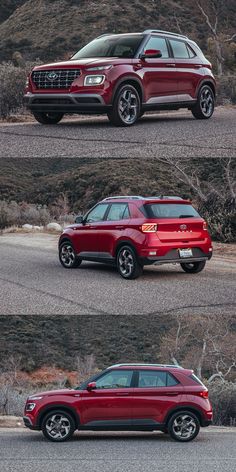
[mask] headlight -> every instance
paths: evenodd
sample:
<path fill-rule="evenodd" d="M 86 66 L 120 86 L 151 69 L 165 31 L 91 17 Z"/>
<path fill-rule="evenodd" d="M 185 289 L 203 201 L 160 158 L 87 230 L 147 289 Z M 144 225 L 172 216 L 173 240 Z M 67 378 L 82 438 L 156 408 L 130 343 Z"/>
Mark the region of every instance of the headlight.
<path fill-rule="evenodd" d="M 34 403 L 28 403 L 26 406 L 26 411 L 29 412 L 33 411 L 34 407 L 35 409 L 36 404 Z"/>
<path fill-rule="evenodd" d="M 104 70 L 108 70 L 112 68 L 114 66 L 112 65 L 105 65 L 107 66 L 103 65 L 105 66 L 100 66 L 96 67 L 86 68 L 87 71 L 95 71 Z"/>
<path fill-rule="evenodd" d="M 29 399 L 32 400 L 39 400 L 43 398 L 42 396 L 30 396 Z"/>
<path fill-rule="evenodd" d="M 105 76 L 103 75 L 89 75 L 85 77 L 84 84 L 86 86 L 100 85 L 104 83 L 105 79 Z"/>

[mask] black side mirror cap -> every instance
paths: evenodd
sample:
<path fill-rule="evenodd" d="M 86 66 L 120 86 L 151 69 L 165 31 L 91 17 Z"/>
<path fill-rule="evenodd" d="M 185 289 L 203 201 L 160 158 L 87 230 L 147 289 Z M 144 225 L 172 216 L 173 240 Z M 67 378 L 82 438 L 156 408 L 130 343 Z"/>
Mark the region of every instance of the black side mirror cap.
<path fill-rule="evenodd" d="M 84 217 L 82 216 L 77 216 L 75 219 L 75 223 L 78 224 L 82 224 L 84 221 Z"/>

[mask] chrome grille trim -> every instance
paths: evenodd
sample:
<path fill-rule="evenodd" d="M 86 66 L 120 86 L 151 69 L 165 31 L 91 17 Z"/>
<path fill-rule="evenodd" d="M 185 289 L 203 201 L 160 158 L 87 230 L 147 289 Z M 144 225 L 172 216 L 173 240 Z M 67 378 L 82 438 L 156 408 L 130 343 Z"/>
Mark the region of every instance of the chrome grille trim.
<path fill-rule="evenodd" d="M 32 80 L 35 85 L 37 89 L 69 89 L 76 78 L 77 79 L 81 74 L 80 69 L 58 69 L 52 70 L 38 70 L 32 72 Z M 58 76 L 54 79 L 49 80 L 48 74 L 51 74 L 54 73 Z"/>

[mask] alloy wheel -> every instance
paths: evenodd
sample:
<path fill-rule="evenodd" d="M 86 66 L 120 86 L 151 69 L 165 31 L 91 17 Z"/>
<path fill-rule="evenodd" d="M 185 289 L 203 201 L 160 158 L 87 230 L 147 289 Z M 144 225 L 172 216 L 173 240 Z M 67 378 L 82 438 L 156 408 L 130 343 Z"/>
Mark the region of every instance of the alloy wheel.
<path fill-rule="evenodd" d="M 118 110 L 121 120 L 125 123 L 130 124 L 134 123 L 136 121 L 138 114 L 139 104 L 137 96 L 134 92 L 134 91 L 128 88 L 127 88 L 122 91 L 119 98 L 118 109 Z"/>
<path fill-rule="evenodd" d="M 203 87 L 203 88 L 200 95 L 200 107 L 202 112 L 205 117 L 210 117 L 212 114 L 214 106 L 214 101 L 213 94 L 210 88 L 208 87 Z"/>
<path fill-rule="evenodd" d="M 49 437 L 55 440 L 61 440 L 66 438 L 69 434 L 71 430 L 71 425 L 69 419 L 61 414 L 54 414 L 48 418 L 45 425 L 46 430 Z"/>
<path fill-rule="evenodd" d="M 180 439 L 189 439 L 195 434 L 197 427 L 197 425 L 195 419 L 190 415 L 184 414 L 180 414 L 180 415 L 176 417 L 173 423 L 173 431 L 176 437 Z"/>
<path fill-rule="evenodd" d="M 125 277 L 129 277 L 132 273 L 134 269 L 134 261 L 133 256 L 131 252 L 128 248 L 124 248 L 120 253 L 119 256 L 118 261 L 121 274 Z"/>
<path fill-rule="evenodd" d="M 61 255 L 60 253 L 61 260 L 64 266 L 69 267 L 73 266 L 76 257 L 74 251 L 74 250 L 70 244 L 66 244 L 62 246 L 61 251 Z"/>

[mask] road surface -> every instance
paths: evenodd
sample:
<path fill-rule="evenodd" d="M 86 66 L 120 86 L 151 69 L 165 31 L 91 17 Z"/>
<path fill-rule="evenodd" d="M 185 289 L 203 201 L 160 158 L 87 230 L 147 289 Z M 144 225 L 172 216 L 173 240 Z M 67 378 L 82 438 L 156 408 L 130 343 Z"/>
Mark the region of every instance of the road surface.
<path fill-rule="evenodd" d="M 212 260 L 208 262 L 204 271 L 198 274 L 185 274 L 178 265 L 149 266 L 145 268 L 142 276 L 138 279 L 129 281 L 121 278 L 115 268 L 101 264 L 85 262 L 78 269 L 66 270 L 59 264 L 57 252 L 58 235 L 36 234 L 5 234 L 0 237 L 0 259 L 1 263 L 0 284 L 0 314 L 46 314 L 91 314 L 117 314 L 128 315 L 170 313 L 209 314 L 235 313 L 235 288 L 236 258 L 226 254 L 213 256 Z"/>
<path fill-rule="evenodd" d="M 172 157 L 231 157 L 236 155 L 236 135 L 235 131 L 236 107 L 218 107 L 210 120 L 195 120 L 190 111 L 182 111 L 171 113 L 164 113 L 152 115 L 146 115 L 134 126 L 130 128 L 117 128 L 110 125 L 106 116 L 94 117 L 70 117 L 65 119 L 58 125 L 50 126 L 40 125 L 36 122 L 21 124 L 0 124 L 0 138 L 1 144 L 0 157 L 13 158 L 69 157 L 76 158 L 82 157 L 103 158 L 135 157 L 139 158 Z"/>
<path fill-rule="evenodd" d="M 201 430 L 198 437 L 192 443 L 182 444 L 173 441 L 167 436 L 161 433 L 80 433 L 76 433 L 72 440 L 66 443 L 60 444 L 51 443 L 45 440 L 40 432 L 32 432 L 22 429 L 0 429 L 0 450 L 1 472 L 108 472 L 223 472 L 235 472 L 236 456 L 235 442 L 236 438 L 236 428 L 222 428 L 212 427 Z"/>

